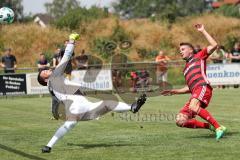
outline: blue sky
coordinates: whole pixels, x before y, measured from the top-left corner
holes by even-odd
[[[52,0],[23,0],[22,2],[24,9],[24,14],[29,14],[31,12],[32,14],[39,13],[45,13],[46,11],[44,5],[44,3],[48,2],[52,2]],[[112,2],[116,1],[118,0],[79,0],[81,5],[87,7],[91,7],[89,6],[96,5],[102,7],[104,6],[109,7]]]

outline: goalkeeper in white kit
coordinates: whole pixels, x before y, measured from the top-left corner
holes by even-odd
[[[40,71],[38,75],[38,81],[41,85],[48,86],[50,92],[52,97],[64,105],[65,115],[65,122],[56,132],[46,146],[42,147],[42,153],[50,153],[52,148],[54,144],[68,132],[73,128],[74,128],[78,121],[82,121],[91,120],[95,119],[111,111],[122,112],[126,111],[130,111],[134,113],[138,112],[141,107],[146,101],[146,95],[142,94],[136,101],[129,105],[125,103],[109,100],[102,100],[98,102],[90,102],[84,95],[82,91],[84,88],[72,82],[68,79],[64,77],[64,72],[66,68],[68,62],[71,58],[75,46],[75,42],[79,39],[79,34],[74,33],[69,36],[69,41],[66,47],[64,55],[57,67],[56,66],[55,70],[48,69]],[[54,117],[58,116],[56,112]]]

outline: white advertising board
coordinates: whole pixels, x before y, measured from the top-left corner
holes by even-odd
[[[45,94],[49,93],[48,88],[47,86],[42,86],[38,83],[37,78],[38,73],[30,73],[26,74],[27,90],[27,94]]]
[[[207,67],[207,75],[209,82],[210,80],[211,85],[227,85],[240,84],[240,64],[209,64]]]

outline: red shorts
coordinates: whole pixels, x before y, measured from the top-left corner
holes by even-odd
[[[204,86],[200,86],[194,89],[192,92],[191,96],[189,100],[180,111],[180,113],[182,113],[186,115],[190,118],[194,118],[196,114],[197,113],[193,113],[190,109],[189,107],[191,100],[191,99],[195,98],[199,100],[201,102],[201,106],[202,108],[206,108],[210,102],[212,95],[212,87],[208,85]]]

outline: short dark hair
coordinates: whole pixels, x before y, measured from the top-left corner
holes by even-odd
[[[45,79],[40,76],[42,72],[43,71],[48,69],[43,69],[41,70],[40,70],[37,77],[38,83],[42,85],[43,86],[47,86],[47,81],[46,83]]]
[[[180,43],[180,46],[187,45],[185,46],[189,46],[194,52],[194,48],[192,44],[187,42],[184,42]]]
[[[4,51],[11,51],[11,48],[5,48]]]

